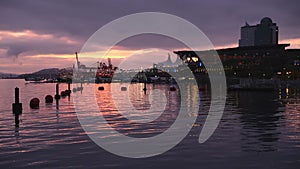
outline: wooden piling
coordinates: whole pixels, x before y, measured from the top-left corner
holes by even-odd
[[[59,84],[57,82],[56,87],[56,92],[55,99],[58,100],[60,99],[59,90]]]
[[[19,103],[19,88],[16,87],[15,90],[15,103]]]
[[[15,103],[12,104],[13,113],[15,116],[15,127],[19,127],[19,115],[23,114],[22,113],[22,103],[20,103],[19,96],[19,89],[17,86],[15,89]]]
[[[69,95],[70,97],[71,91],[72,93],[70,85],[70,81],[68,81],[68,89],[66,90],[65,91],[68,97]]]
[[[68,91],[71,91],[70,85],[70,81],[68,81]]]
[[[144,86],[143,90],[146,91],[147,90],[146,83],[147,82],[144,82]]]

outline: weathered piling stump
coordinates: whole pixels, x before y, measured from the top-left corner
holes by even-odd
[[[170,87],[170,91],[176,91],[176,87],[172,86]]]
[[[63,91],[65,92],[67,96],[70,96],[71,92],[71,90],[67,90]]]
[[[68,94],[64,91],[61,91],[60,95],[62,96],[60,97],[66,97],[67,95]]]
[[[77,88],[73,88],[73,92],[77,92]]]
[[[38,98],[34,98],[30,100],[30,108],[33,109],[38,109],[39,107],[40,100]]]
[[[19,115],[23,114],[22,113],[22,103],[19,102],[19,89],[17,86],[15,89],[15,103],[12,104],[13,113],[15,116],[15,127],[19,127]]]
[[[47,95],[45,98],[45,102],[48,103],[53,103],[53,97],[51,95]]]
[[[82,82],[80,87],[77,87],[77,91],[82,91],[83,89]]]

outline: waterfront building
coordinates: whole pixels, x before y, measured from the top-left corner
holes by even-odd
[[[214,71],[220,71],[220,67],[216,64],[214,60],[211,60],[209,64],[209,68],[202,63],[201,58],[214,56],[218,55],[222,62],[225,73],[227,78],[253,78],[270,79],[274,78],[293,79],[300,79],[300,49],[286,49],[290,44],[278,44],[278,28],[275,22],[274,24],[271,19],[266,17],[261,20],[260,24],[255,26],[251,26],[248,24],[241,28],[241,38],[239,42],[239,47],[230,48],[214,50],[198,51],[174,51],[190,68],[197,77],[200,78],[207,76],[207,69]]]
[[[278,27],[276,23],[273,23],[273,22],[270,18],[266,17],[260,21],[260,24],[254,25],[250,25],[246,22],[245,26],[241,27],[241,37],[239,41],[239,45],[240,47],[249,46],[253,46],[270,45],[274,45],[278,44]]]

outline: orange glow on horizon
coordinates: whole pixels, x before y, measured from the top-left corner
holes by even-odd
[[[215,50],[219,49],[232,48],[238,47],[238,44],[233,43],[233,44],[222,45],[220,46],[215,46]]]
[[[124,48],[118,49],[114,49],[114,48],[109,51],[99,51],[83,53],[79,53],[79,60],[82,59],[86,60],[93,59],[105,59],[109,58],[116,59],[122,59],[127,58],[133,55],[139,55],[153,52],[157,52],[161,50],[160,49],[154,48],[145,49],[141,50],[132,50]],[[75,54],[38,54],[36,55],[28,56],[26,57],[33,58],[54,58],[75,59]],[[283,40],[279,42],[280,44],[285,43],[289,43],[292,45],[288,48],[300,48],[300,38],[296,38],[294,39],[289,39]],[[239,45],[237,44],[228,44],[230,45],[216,46],[215,49],[232,48],[236,47]],[[191,50],[189,49],[174,49],[174,51],[185,50]],[[0,50],[0,54],[4,52],[4,50]],[[20,36],[24,34],[22,34],[17,34],[17,36]],[[1,36],[1,31],[0,34]]]
[[[79,53],[79,59],[82,58],[91,58],[96,59],[94,58],[103,59],[111,58],[122,59],[127,58],[133,55],[139,54],[143,54],[147,53],[154,52],[158,51],[158,49],[152,48],[151,49],[137,50],[131,50],[121,49],[123,50],[116,49],[112,49],[109,51],[97,51],[93,52]]]
[[[285,44],[289,44],[291,45],[287,48],[298,48],[299,50],[300,46],[300,38],[295,38],[291,39],[288,39],[282,40],[278,43]]]
[[[67,59],[74,58],[75,55],[67,54],[38,54],[36,55],[26,56],[24,57],[31,58],[60,58]]]
[[[281,40],[280,39],[279,44],[290,44],[290,46],[286,48],[295,48],[300,49],[300,38],[290,38],[292,39],[287,39]],[[229,44],[225,45],[215,46],[215,49],[219,49],[232,48],[238,47],[238,43],[232,43],[234,44]]]
[[[16,31],[4,30],[0,30],[0,43],[5,45],[0,46],[0,72],[28,72],[46,67],[71,67],[76,62],[75,57],[75,52],[82,42],[71,36],[64,36],[48,33],[42,33],[31,30]],[[173,53],[173,51],[190,50],[188,47],[184,48],[178,48],[166,49],[156,48],[134,49],[123,46],[114,46],[110,51],[105,51],[106,47],[104,46],[92,46],[93,52],[79,53],[79,59],[82,64],[88,65],[107,58],[115,59],[115,63],[122,62],[119,60],[124,60],[128,59],[128,61],[132,60],[135,62],[140,59],[140,60],[150,62],[160,62],[159,59],[162,61],[167,57],[167,53]],[[25,45],[29,44],[34,41],[36,45],[32,48],[22,51],[16,55],[11,55],[6,57],[7,53],[12,49],[14,44],[17,46],[19,42],[26,47]],[[296,48],[300,49],[300,38],[296,38],[284,39],[279,41],[280,44],[291,44],[287,49]],[[62,48],[65,46],[58,46],[61,45],[68,44],[67,46],[69,50],[61,50],[65,53],[52,53],[48,48],[48,43],[55,50],[57,46]],[[238,47],[238,43],[233,43],[216,46],[213,49],[218,49]],[[42,46],[46,49],[47,53],[43,49],[35,50],[34,47],[39,48],[39,43],[43,43]],[[17,65],[18,69],[9,68],[13,65]],[[74,52],[67,53],[71,50],[74,50]],[[58,50],[53,52],[59,52]]]

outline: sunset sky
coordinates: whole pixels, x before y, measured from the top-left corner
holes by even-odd
[[[37,1],[31,0],[2,0],[0,3],[0,72],[11,73],[26,73],[36,71],[40,69],[57,67],[58,68],[71,67],[74,62],[75,52],[80,50],[85,41],[96,31],[104,25],[111,21],[123,16],[139,12],[160,12],[172,14],[185,19],[192,23],[202,30],[211,41],[216,48],[231,47],[237,46],[240,32],[240,27],[244,25],[246,21],[251,25],[256,24],[265,16],[270,17],[279,27],[279,35],[280,43],[290,43],[292,48],[300,48],[300,24],[299,20],[300,12],[299,8],[300,1],[295,0],[285,1],[273,0],[267,1],[255,0],[251,1],[231,0],[227,1],[211,0],[206,1],[192,0],[174,0],[170,1],[154,0],[149,1],[139,0],[80,1],[52,0]],[[168,37],[152,35],[132,37],[119,44],[109,53],[109,57],[113,58],[113,62],[119,63],[121,58],[132,56],[132,60],[134,60],[141,65],[145,62],[158,62],[166,59],[168,51],[170,53],[174,50],[182,49],[184,46]],[[80,58],[83,62],[89,58]]]

